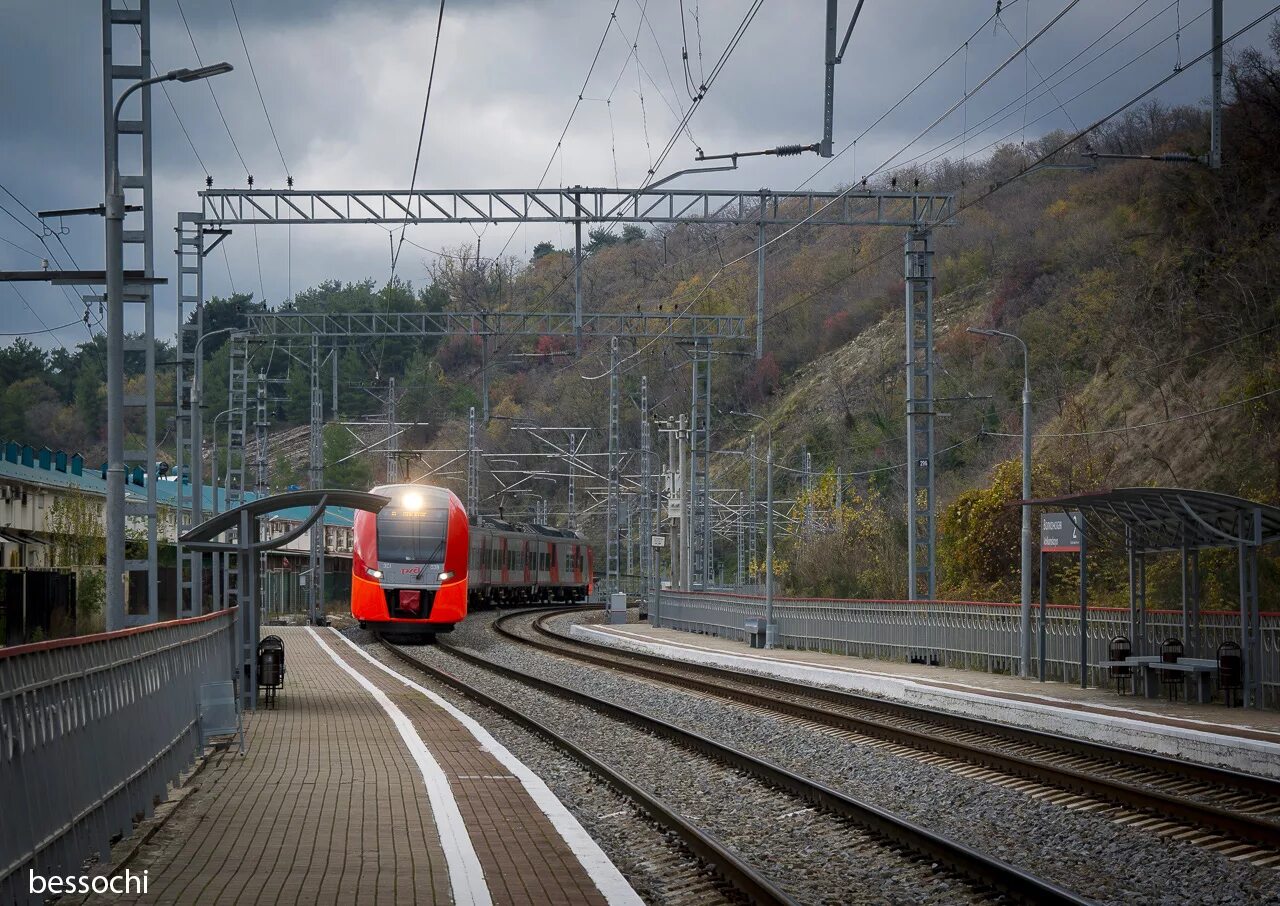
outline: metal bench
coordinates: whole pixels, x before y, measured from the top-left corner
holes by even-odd
[[[1177,672],[1187,675],[1183,678],[1192,680],[1196,690],[1196,701],[1202,704],[1212,701],[1212,677],[1218,673],[1218,666],[1215,661],[1208,659],[1183,658],[1173,663],[1157,661],[1144,665],[1144,672]],[[1158,698],[1157,684],[1151,680],[1145,680],[1144,685],[1147,698]]]
[[[1217,661],[1210,659],[1184,657],[1173,663],[1163,661],[1160,655],[1133,656],[1120,660],[1099,662],[1097,666],[1106,668],[1131,667],[1135,677],[1140,678],[1140,683],[1135,683],[1135,693],[1140,687],[1144,696],[1148,698],[1158,698],[1160,693],[1161,677],[1157,671],[1162,671],[1182,673],[1186,679],[1192,679],[1196,687],[1196,702],[1207,703],[1212,700],[1212,680],[1218,671]]]

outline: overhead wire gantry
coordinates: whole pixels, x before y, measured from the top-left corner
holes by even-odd
[[[359,224],[402,225],[441,224],[563,223],[575,226],[574,274],[582,272],[582,225],[619,223],[756,225],[763,236],[766,226],[898,227],[916,238],[952,221],[955,200],[949,193],[855,190],[830,192],[667,188],[616,189],[575,186],[565,188],[410,190],[207,189],[199,193],[200,210],[179,215],[181,276],[190,288],[180,293],[180,305],[198,313],[202,308],[204,254],[234,227],[244,225]],[[746,340],[746,317],[686,313],[585,313],[580,280],[575,280],[573,312],[479,312],[322,314],[290,312],[250,313],[248,329],[232,335],[233,360],[242,364],[232,370],[231,404],[248,411],[247,345],[250,340],[308,339],[314,349],[322,338],[331,346],[376,336],[519,335],[572,336],[580,352],[585,337],[693,342],[702,354],[694,356],[692,450],[710,452],[709,355],[713,340]],[[695,527],[689,557],[692,584],[705,585],[712,576],[709,463],[691,473],[690,521]],[[234,418],[227,457],[242,489],[247,415]],[[757,256],[756,358],[763,355],[765,241]],[[191,344],[199,343],[203,320],[196,314],[193,327],[180,333],[179,359],[188,362]],[[930,431],[917,433],[931,439],[932,404],[909,405],[909,423],[929,419]],[[924,589],[933,589],[933,532],[924,541],[928,570]],[[188,392],[180,392],[179,424],[192,425]],[[932,512],[931,479],[911,494]],[[203,493],[199,466],[192,469],[191,506]],[[322,428],[322,407],[312,400],[313,441]],[[932,448],[915,450],[926,471],[932,471]],[[918,360],[932,374],[932,349],[922,350]],[[316,476],[322,450],[313,442],[311,473]],[[611,525],[618,525],[617,494],[610,495]],[[924,304],[918,317],[932,319],[931,305]],[[180,445],[180,455],[198,456],[189,445]],[[313,395],[318,392],[318,376],[312,375]],[[616,546],[608,564],[617,564]],[[931,377],[921,385],[931,393]],[[918,267],[908,271],[921,280]]]

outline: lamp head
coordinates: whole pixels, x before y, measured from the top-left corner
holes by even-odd
[[[189,82],[204,79],[231,72],[234,67],[226,61],[190,69],[186,68],[175,70],[167,74],[170,78],[185,82]]]
[[[991,329],[985,329],[973,327],[966,328],[966,332],[973,334],[992,337],[998,335],[996,331]]]

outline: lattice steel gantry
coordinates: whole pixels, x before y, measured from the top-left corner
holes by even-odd
[[[710,477],[711,426],[712,356],[710,340],[694,340],[692,345],[691,376],[690,469],[690,519],[689,544],[690,582],[693,587],[705,587],[710,584],[713,571],[713,541],[711,528]]]
[[[620,519],[619,472],[620,437],[619,414],[619,370],[618,340],[615,336],[610,343],[610,361],[608,431],[608,495],[606,529],[606,593],[611,594],[619,591],[619,523]]]
[[[467,495],[466,510],[468,518],[474,522],[479,514],[479,454],[476,435],[476,411],[473,405],[468,412],[467,480]]]
[[[175,419],[176,533],[178,537],[204,520],[201,484],[202,465],[202,424],[200,412],[193,409],[193,388],[199,385],[202,370],[197,356],[200,339],[203,335],[203,287],[204,229],[197,212],[179,213],[177,232],[178,271],[176,288],[178,321],[175,380],[177,407]],[[203,588],[203,553],[179,545],[177,560],[177,617],[199,616],[203,611],[201,596]],[[187,317],[188,311],[193,317],[189,324]]]
[[[769,190],[617,189],[574,186],[563,188],[517,189],[439,189],[399,190],[207,189],[200,192],[204,222],[226,225],[330,223],[425,224],[561,223],[565,224],[680,223],[793,226],[802,223],[813,225],[915,227],[945,223],[953,217],[954,197],[948,193],[856,191],[842,192],[774,192]]]
[[[323,489],[323,431],[324,423],[323,400],[319,376],[320,361],[318,336],[313,335],[310,350],[310,383],[311,387],[309,465],[308,473],[310,490]],[[310,530],[309,559],[308,606],[309,623],[314,625],[323,603],[323,548],[324,534],[323,520],[317,520]]]
[[[139,205],[141,224],[123,230],[122,240],[127,259],[131,248],[140,259],[143,283],[123,284],[123,304],[141,306],[143,325],[140,337],[124,336],[124,355],[142,356],[144,385],[143,394],[124,394],[123,408],[143,408],[145,420],[143,449],[124,450],[124,462],[140,465],[145,471],[145,501],[124,501],[124,522],[141,519],[145,524],[146,559],[123,561],[125,575],[146,575],[146,613],[130,613],[127,596],[120,613],[106,613],[108,630],[158,621],[158,542],[155,327],[154,288],[150,281],[154,276],[154,201],[152,179],[152,111],[150,86],[138,90],[138,117],[120,120],[118,134],[113,125],[118,82],[134,83],[152,76],[150,12],[150,0],[139,0],[137,9],[129,9],[123,0],[102,0],[102,80],[105,143],[108,149],[104,162],[106,195],[113,193],[113,162],[120,172],[120,186],[129,205]],[[126,143],[128,148],[137,148],[136,155],[121,153],[120,135],[138,136],[139,143]],[[107,576],[107,582],[122,582],[122,576]]]
[[[756,225],[759,235],[755,355],[763,353],[765,229],[769,226],[906,226],[927,245],[932,228],[952,223],[955,202],[951,194],[919,192],[772,192],[768,190],[614,189],[575,186],[563,189],[387,190],[331,190],[211,189],[202,191],[199,221],[206,233],[235,224],[369,223],[392,224],[456,223],[571,223],[579,235],[584,224],[665,223]],[[390,335],[427,336],[459,334],[486,336],[498,333],[557,336],[685,339],[695,342],[689,491],[691,508],[687,555],[698,585],[707,583],[713,570],[712,525],[709,495],[710,414],[710,339],[746,339],[746,318],[726,316],[586,314],[582,311],[580,243],[575,246],[575,309],[565,313],[501,312],[323,315],[300,313],[250,314],[250,332],[275,339],[321,336],[331,342]],[[909,430],[910,453],[927,452],[910,471],[909,521],[914,540],[918,524],[926,528],[925,556],[916,558],[917,543],[912,544],[911,584],[914,592],[918,572],[934,593],[933,447],[932,442],[932,250],[923,257],[930,264],[924,305],[914,304],[922,279],[910,276],[912,256],[908,251],[908,323],[914,327],[927,323],[924,345],[908,340],[908,423],[916,427],[924,418],[927,430]],[[698,364],[697,347],[706,343],[705,369]],[[922,502],[928,518],[918,519],[914,513]],[[926,489],[925,497],[917,499],[916,486]]]
[[[653,580],[653,564],[654,560],[652,543],[653,527],[652,521],[653,511],[651,445],[651,429],[649,407],[649,397],[647,376],[641,376],[640,430],[641,452],[641,526],[640,533],[642,578],[641,587],[642,600],[649,606]]]
[[[934,287],[932,233],[928,230],[913,230],[907,234],[905,248],[907,477],[909,600],[934,600],[936,596],[936,531],[934,403],[933,291]]]

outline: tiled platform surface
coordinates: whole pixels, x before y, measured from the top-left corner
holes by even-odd
[[[945,711],[1046,730],[1280,778],[1280,712],[1148,699],[1100,688],[1081,689],[1075,685],[1039,682],[1015,677],[818,652],[782,649],[758,650],[739,641],[634,623],[615,626],[573,626],[574,636],[696,662],[700,661],[839,687]]]
[[[247,755],[239,756],[235,747],[214,754],[189,783],[194,789],[127,866],[135,873],[148,871],[149,893],[124,901],[161,903],[382,904],[400,903],[593,904],[640,902],[614,867],[546,788],[500,746],[483,744],[457,717],[425,695],[378,668],[333,630],[282,629],[288,676],[275,706],[247,715]],[[558,809],[556,825],[545,811],[548,801]]]

